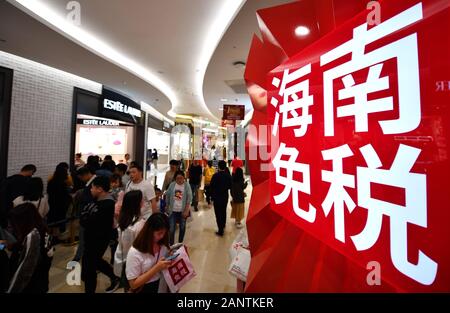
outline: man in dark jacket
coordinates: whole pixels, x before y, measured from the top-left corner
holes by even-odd
[[[93,181],[96,177],[91,171],[88,167],[83,167],[77,170],[77,174],[78,178],[85,184],[83,189],[78,190],[74,197],[74,209],[81,214],[81,211],[90,203],[94,201],[91,192],[91,185]],[[84,251],[84,229],[82,225],[80,225],[79,232],[79,241],[76,253],[73,261],[79,262],[80,261]]]
[[[232,179],[230,174],[227,168],[225,161],[222,160],[218,162],[218,167],[219,171],[213,175],[210,186],[211,190],[214,207],[218,229],[217,236],[224,236],[224,231],[226,224],[226,218],[227,208],[229,196],[229,191],[232,185]]]
[[[81,224],[84,228],[84,252],[82,266],[83,275],[85,282],[85,293],[95,293],[97,281],[97,269],[111,279],[111,286],[105,290],[109,293],[116,290],[119,284],[119,278],[115,276],[112,266],[102,258],[108,246],[112,230],[115,204],[114,200],[109,192],[110,188],[110,182],[108,178],[100,176],[93,180],[91,189],[91,193],[95,201],[87,205],[83,210],[80,219]]]
[[[7,222],[7,217],[10,210],[13,206],[13,200],[23,194],[30,178],[35,174],[36,170],[36,166],[32,164],[28,164],[23,167],[19,173],[6,178],[2,184],[0,192],[0,227],[6,228],[8,223]]]
[[[189,168],[189,182],[193,196],[191,205],[193,206],[195,211],[198,211],[198,190],[201,184],[202,174],[203,170],[201,165],[199,164],[197,160],[193,160],[193,162]]]

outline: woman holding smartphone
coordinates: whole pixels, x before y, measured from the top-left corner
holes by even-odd
[[[163,278],[161,271],[168,268],[173,262],[165,260],[165,256],[169,253],[169,222],[167,216],[161,213],[153,213],[147,220],[134,241],[133,245],[128,252],[126,264],[126,275],[132,291],[146,293],[157,293],[162,290],[163,282]]]

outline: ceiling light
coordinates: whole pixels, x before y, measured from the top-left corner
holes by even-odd
[[[295,28],[295,35],[299,37],[307,36],[310,32],[310,29],[307,27],[303,26],[299,26]]]
[[[171,124],[174,125],[174,122],[166,117],[147,103],[143,101],[140,102],[141,105],[141,109],[148,113],[149,114],[157,118],[162,121],[167,121]]]
[[[223,111],[224,109],[223,108],[219,108],[219,111]]]
[[[167,112],[167,113],[170,117],[175,118],[176,118],[177,115],[172,109]]]
[[[233,66],[237,69],[245,69],[245,67],[246,63],[242,61],[235,61],[237,62],[233,62]]]
[[[229,100],[226,98],[221,98],[220,100],[223,102],[227,102]]]

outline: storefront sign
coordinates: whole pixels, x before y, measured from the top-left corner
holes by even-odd
[[[223,105],[223,120],[243,120],[245,116],[245,106],[243,105]]]
[[[300,291],[392,291],[407,292],[450,291],[450,219],[448,183],[450,168],[450,118],[448,93],[436,91],[436,86],[430,83],[446,77],[450,63],[448,57],[448,40],[443,40],[435,30],[447,28],[450,5],[448,1],[407,0],[381,2],[381,24],[370,26],[367,22],[367,12],[363,12],[329,34],[313,43],[297,54],[293,54],[267,76],[267,105],[266,120],[278,142],[273,151],[267,185],[270,191],[269,208],[281,218],[280,226],[264,224],[274,230],[270,235],[278,255],[284,251],[286,260],[286,270],[300,273],[285,273],[269,281],[283,291],[283,286],[294,286],[290,279],[294,279]],[[252,257],[258,260],[250,271],[249,291],[258,290],[251,280],[257,281],[274,267],[261,264],[263,258],[252,252]],[[377,290],[369,284],[369,263],[380,266],[380,286]],[[290,242],[289,250],[281,248],[279,242]],[[285,239],[278,230],[291,236]]]
[[[77,124],[79,124],[91,126],[120,126],[121,123],[117,121],[110,120],[92,119],[78,119],[77,122]]]
[[[101,101],[100,106],[100,114],[99,116],[116,120],[123,121],[135,124],[142,125],[144,124],[144,115],[140,108],[139,104],[127,97],[104,86],[102,93]]]
[[[141,117],[142,116],[141,111],[132,107],[130,107],[118,101],[114,101],[109,99],[105,99],[104,98],[103,103],[104,108],[112,110],[123,113],[132,115],[137,117]]]

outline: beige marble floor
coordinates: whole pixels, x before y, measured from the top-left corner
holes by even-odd
[[[229,253],[229,248],[240,230],[235,227],[234,220],[230,219],[231,206],[228,207],[227,220],[227,225],[224,237],[219,237],[215,235],[216,227],[215,217],[213,208],[208,208],[206,203],[200,203],[199,208],[199,212],[194,212],[194,217],[192,222],[188,223],[184,242],[187,247],[196,272],[198,275],[182,288],[181,292],[187,293],[189,292],[228,293],[236,291],[236,279],[227,273],[230,262]],[[58,245],[50,272],[50,293],[75,293],[84,292],[84,286],[69,286],[66,282],[66,277],[70,270],[66,268],[68,263],[74,255],[76,250],[76,246],[70,246]],[[109,279],[102,274],[98,274],[97,292],[103,292],[109,285]],[[248,195],[246,203],[246,215],[248,208],[248,202],[250,198],[251,190],[251,186],[249,186],[246,191]],[[108,248],[105,254],[105,259],[110,260],[110,253]],[[117,293],[124,292],[120,288]]]

